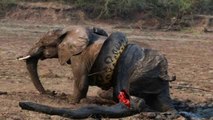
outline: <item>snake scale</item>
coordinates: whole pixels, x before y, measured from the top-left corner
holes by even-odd
[[[124,35],[119,35],[120,33],[113,33],[114,35],[118,34],[118,35],[119,39],[114,39],[110,38],[106,39],[92,67],[89,75],[90,85],[96,85],[100,87],[105,90],[107,90],[111,87],[113,82],[112,81],[113,72],[119,58],[123,52],[125,48],[128,44],[128,41]]]
[[[61,108],[52,107],[31,102],[20,102],[19,106],[23,109],[40,112],[52,115],[57,115],[69,118],[80,119],[89,117],[96,118],[116,118],[128,116],[138,113],[142,111],[145,105],[144,101],[145,99],[146,104],[158,111],[175,111],[174,107],[173,107],[169,93],[169,80],[171,80],[167,73],[167,61],[165,57],[161,54],[154,50],[150,49],[144,49],[137,45],[132,44],[128,44],[127,37],[122,33],[118,32],[116,33],[112,33],[105,41],[97,58],[94,63],[88,76],[90,85],[96,85],[103,89],[108,89],[113,86],[113,96],[116,98],[118,94],[121,90],[126,90],[126,93],[130,94],[129,98],[130,100],[130,107],[117,100],[117,104],[110,106],[90,105],[83,107],[75,109]]]

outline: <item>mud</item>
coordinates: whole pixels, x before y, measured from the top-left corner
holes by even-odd
[[[55,116],[51,116],[29,111],[21,110],[18,105],[18,101],[24,101],[28,100],[53,106],[75,108],[91,103],[106,104],[113,104],[109,101],[105,101],[97,97],[98,88],[94,87],[90,87],[88,99],[81,102],[81,104],[71,104],[70,102],[72,98],[72,78],[71,69],[67,66],[60,66],[60,65],[57,59],[53,59],[39,62],[39,73],[43,84],[46,89],[53,91],[53,96],[41,95],[36,90],[31,82],[25,67],[25,63],[16,60],[16,57],[24,54],[39,38],[43,34],[50,29],[66,26],[69,24],[42,24],[34,22],[27,22],[16,20],[1,20],[0,23],[0,107],[0,119],[3,120],[26,120],[31,119],[38,120],[42,119],[49,120],[66,120],[66,118]],[[142,31],[138,29],[116,29],[111,25],[97,23],[97,26],[100,26],[108,31],[120,31],[125,32],[132,43],[136,43],[146,47],[151,47],[160,51],[168,58],[170,74],[176,74],[177,80],[171,83],[171,94],[174,104],[180,115],[173,115],[169,113],[161,113],[147,112],[121,119],[160,119],[158,120],[167,119],[176,119],[180,120],[189,119],[213,119],[213,49],[213,34],[192,31],[174,32],[150,31]]]

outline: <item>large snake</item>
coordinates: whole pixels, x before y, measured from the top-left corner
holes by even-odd
[[[103,106],[92,104],[94,105],[88,105],[88,106],[75,109],[61,108],[52,107],[31,102],[19,102],[19,106],[23,109],[33,111],[45,113],[51,115],[57,115],[73,119],[81,119],[90,117],[95,118],[117,118],[130,116],[138,113],[142,112],[146,106],[144,100],[140,98],[134,97],[132,97],[131,102],[131,108],[129,108],[125,105],[121,103],[118,103],[114,105],[110,106]]]
[[[129,116],[137,113],[140,112],[145,105],[143,99],[134,97],[135,98],[128,98],[131,99],[131,106],[130,108],[123,104],[124,103],[119,103],[109,107],[107,106],[91,105],[77,109],[70,110],[72,109],[57,108],[39,104],[30,102],[20,102],[19,104],[22,109],[23,109],[40,112],[53,115],[57,115],[70,118],[79,119],[90,117],[96,118],[105,117],[115,118]],[[96,59],[92,67],[89,76],[88,74],[90,85],[96,85],[102,88],[103,89],[109,89],[112,85],[112,81],[113,72],[119,59],[119,58],[122,54],[125,48],[128,44],[128,41],[123,33],[113,33],[113,35],[117,35],[119,36],[109,38],[105,40],[99,54]]]
[[[149,93],[153,90],[153,93],[157,94],[164,89],[167,90],[168,86],[167,81],[162,82],[162,80],[169,80],[167,73],[167,66],[166,62],[163,57],[154,51],[146,49],[146,50],[142,49],[136,45],[129,44],[124,34],[120,33],[113,33],[104,43],[98,56],[94,63],[88,76],[90,85],[96,85],[104,89],[109,89],[112,85],[114,88],[114,90],[118,92],[124,88],[126,88],[130,84],[128,80],[129,78],[128,73],[132,72],[134,81],[132,82],[136,84],[134,89],[135,95],[139,94],[142,90],[142,88]],[[145,104],[143,98],[137,97],[129,97],[130,103],[130,107],[120,101],[117,104],[110,106],[90,105],[76,109],[60,108],[52,107],[35,103],[29,102],[20,102],[19,105],[23,109],[40,112],[52,115],[57,115],[70,118],[79,119],[90,117],[97,118],[105,117],[108,118],[115,118],[129,116],[140,112],[144,110]],[[138,85],[137,81],[142,77],[147,81],[141,81]],[[170,100],[169,96],[166,92],[164,97],[169,100]],[[151,84],[156,80],[156,78],[159,78],[155,84]],[[112,83],[116,84],[120,84],[117,86],[113,86]],[[143,85],[147,85],[151,85],[151,87],[147,86],[140,86]],[[149,80],[149,76],[154,78]],[[131,68],[135,68],[133,72]],[[144,67],[145,70],[141,71]],[[146,69],[147,66],[150,69]],[[116,80],[113,78],[119,78]],[[151,89],[154,88],[154,90]]]
[[[110,38],[106,39],[94,63],[92,67],[89,75],[90,85],[95,85],[105,90],[108,90],[112,85],[112,76],[116,65],[119,58],[123,52],[128,43],[128,41],[124,35],[120,35],[119,38],[120,39],[114,39]],[[112,34],[116,34],[118,33],[114,33]]]

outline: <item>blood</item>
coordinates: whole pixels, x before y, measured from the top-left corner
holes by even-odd
[[[130,108],[130,102],[129,98],[127,94],[123,89],[122,91],[120,91],[118,96],[119,102],[123,103],[124,104],[129,108]]]

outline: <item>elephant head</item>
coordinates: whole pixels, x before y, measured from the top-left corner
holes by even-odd
[[[90,44],[100,36],[98,35],[107,36],[108,36],[106,32],[102,29],[98,28],[92,28],[92,29],[81,27],[69,27],[62,29],[58,29],[47,32],[29,51],[26,55],[19,57],[18,60],[26,60],[26,62],[27,68],[30,74],[31,79],[33,83],[36,88],[41,94],[45,94],[46,92],[39,79],[38,73],[37,70],[37,64],[39,60],[42,60],[54,58],[59,58],[59,61],[62,65],[66,63],[71,63],[70,59],[71,57],[79,54]]]

